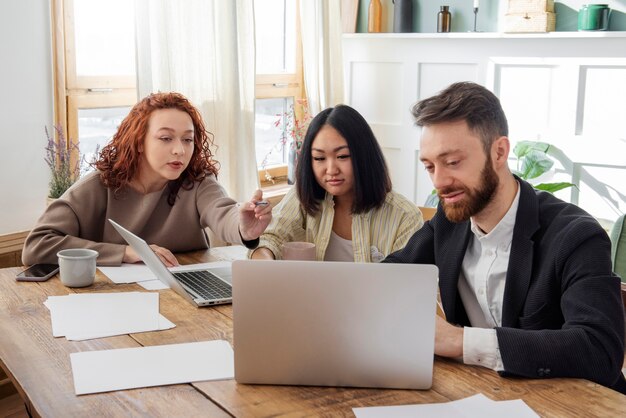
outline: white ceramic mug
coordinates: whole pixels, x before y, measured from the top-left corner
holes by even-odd
[[[299,260],[316,261],[316,248],[314,243],[304,242],[288,242],[283,245],[283,252],[282,256],[283,260]]]
[[[89,249],[66,249],[58,252],[57,254],[60,271],[60,278],[62,283],[68,287],[84,287],[92,285],[95,279],[96,265],[96,260],[99,254],[97,251]]]

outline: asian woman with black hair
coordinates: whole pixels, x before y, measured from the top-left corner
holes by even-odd
[[[320,112],[311,122],[304,139],[296,171],[296,183],[274,210],[272,222],[261,236],[259,246],[249,254],[252,259],[282,259],[282,247],[285,242],[296,241],[306,241],[316,244],[316,260],[337,261],[377,262],[392,252],[404,247],[410,236],[423,225],[423,217],[415,204],[393,190],[386,163],[380,147],[370,127],[362,116],[354,109],[345,105],[339,105]]]

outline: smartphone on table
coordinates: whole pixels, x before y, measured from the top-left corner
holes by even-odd
[[[16,275],[16,281],[46,281],[58,272],[59,268],[58,264],[34,264]]]

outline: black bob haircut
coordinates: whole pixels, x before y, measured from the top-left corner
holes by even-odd
[[[305,211],[311,216],[315,216],[320,207],[320,202],[325,196],[326,191],[316,181],[312,168],[312,159],[311,150],[313,141],[321,129],[326,125],[333,127],[347,142],[353,169],[354,183],[354,200],[352,210],[353,214],[364,213],[381,206],[384,202],[387,194],[391,191],[392,185],[387,166],[381,149],[367,121],[354,109],[346,105],[338,105],[332,108],[327,108],[315,116],[310,123],[306,133],[298,160],[295,185],[300,202]]]

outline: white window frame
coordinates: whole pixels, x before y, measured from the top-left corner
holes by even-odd
[[[265,74],[257,74],[255,78],[255,99],[286,98],[292,98],[294,105],[299,101],[306,98],[305,94],[303,73],[302,52],[301,30],[299,8],[299,2],[296,0],[296,51],[295,58],[296,62],[295,71],[291,73]],[[284,164],[258,170],[260,184],[264,190],[270,186],[287,184],[287,164]],[[297,118],[301,118],[302,114],[298,106],[295,106]],[[274,180],[269,182],[266,178],[268,174]]]

